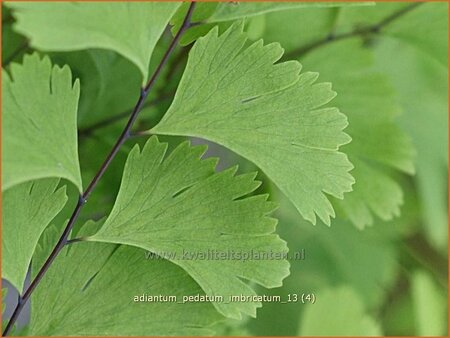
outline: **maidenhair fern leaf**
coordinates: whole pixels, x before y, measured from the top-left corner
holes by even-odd
[[[63,249],[50,268],[33,296],[31,312],[31,321],[28,334],[34,336],[49,336],[88,335],[92,336],[109,335],[113,336],[138,335],[142,336],[179,335],[187,336],[208,335],[214,333],[207,327],[222,318],[209,302],[197,302],[183,303],[183,296],[205,295],[201,289],[186,272],[177,266],[165,260],[154,260],[146,259],[146,253],[143,249],[100,243],[77,243]],[[38,270],[59,236],[59,231],[54,227],[49,227],[43,234],[33,260],[33,274]],[[87,222],[78,234],[82,236],[98,226],[92,222]],[[177,297],[175,302],[163,302],[170,296]],[[162,301],[151,301],[145,296],[152,296]],[[135,301],[135,297],[142,297],[142,301]]]
[[[34,181],[21,184],[9,189],[3,193],[2,236],[2,278],[6,279],[21,293],[33,253],[40,237],[45,228],[64,206],[67,200],[64,187],[56,190],[59,180],[54,178]]]
[[[346,32],[350,32],[356,27],[367,26],[379,23],[389,17],[403,13],[394,20],[390,20],[386,26],[381,30],[379,38],[389,40],[395,40],[404,46],[409,45],[417,52],[430,56],[442,65],[447,68],[448,52],[448,38],[441,32],[447,32],[449,23],[448,16],[448,7],[446,2],[390,2],[382,5],[378,4],[370,7],[362,7],[342,8],[338,25],[339,31]],[[399,50],[404,49],[400,46]]]
[[[214,301],[214,305],[219,312],[229,317],[240,318],[242,312],[255,316],[259,302],[229,302],[229,297],[237,295],[254,296],[256,292],[241,279],[254,281],[266,287],[280,286],[282,281],[289,273],[289,265],[284,256],[287,251],[286,243],[273,233],[277,221],[267,216],[274,208],[274,204],[266,201],[267,195],[246,196],[259,186],[259,182],[254,181],[254,174],[235,175],[236,167],[218,173],[214,172],[216,159],[199,160],[206,148],[201,146],[192,148],[185,141],[164,159],[167,144],[159,143],[156,137],[152,137],[140,152],[138,145],[133,148],[126,163],[120,190],[112,211],[101,230],[86,240],[126,244],[142,248],[163,256],[181,267],[190,274],[208,295],[223,297],[224,302]]]
[[[378,324],[370,315],[366,314],[363,303],[359,296],[354,290],[347,286],[342,286],[337,288],[329,288],[317,293],[316,298],[316,303],[306,308],[303,313],[300,319],[300,326],[299,335],[304,336],[323,336],[329,334],[347,336],[381,336],[381,330]],[[334,303],[334,307],[329,305]]]
[[[404,198],[402,190],[394,175],[397,170],[412,175],[415,171],[414,164],[415,152],[412,142],[398,123],[412,108],[405,109],[401,115],[402,107],[389,78],[391,71],[380,72],[374,69],[374,60],[371,47],[381,47],[381,40],[393,40],[384,38],[394,27],[399,25],[403,20],[395,21],[383,28],[380,34],[371,36],[364,45],[360,37],[325,43],[315,48],[315,41],[324,40],[334,29],[345,32],[353,30],[356,25],[364,27],[378,23],[396,11],[411,5],[399,4],[388,4],[381,6],[350,8],[341,9],[338,22],[334,12],[322,11],[313,15],[297,10],[287,17],[278,13],[267,14],[264,35],[270,41],[280,41],[291,53],[296,50],[301,51],[301,46],[314,46],[310,51],[306,47],[298,57],[308,69],[320,69],[324,79],[331,82],[339,94],[334,101],[347,116],[350,122],[347,130],[353,141],[342,149],[349,157],[355,168],[352,174],[356,180],[352,193],[346,195],[344,200],[336,200],[334,206],[359,229],[374,224],[376,217],[387,220],[399,215]],[[386,56],[390,53],[393,55],[402,52],[391,50],[382,59],[389,65],[396,59]],[[405,80],[405,74],[411,71],[405,68],[392,78]],[[287,19],[295,17],[299,18],[298,25],[289,25]],[[418,11],[422,11],[431,4],[427,4],[407,14],[409,16]],[[401,62],[405,63],[405,57],[400,57]],[[409,77],[405,82],[411,84]],[[435,21],[442,23],[442,18]],[[435,215],[436,205],[432,210]],[[412,88],[417,89],[418,84]],[[302,34],[296,34],[301,30]]]
[[[8,6],[13,9],[17,22],[15,26],[16,31],[28,37],[33,47],[48,51],[69,51],[93,48],[100,48],[113,50],[132,61],[139,69],[143,76],[143,82],[147,82],[149,62],[154,48],[170,19],[180,4],[179,2],[113,2],[109,3],[91,2],[61,2],[57,3],[45,2],[41,3],[25,2],[8,2]]]
[[[343,193],[350,191],[354,181],[349,171],[353,168],[346,156],[338,151],[339,146],[350,142],[350,137],[342,131],[347,125],[346,117],[335,108],[324,107],[335,95],[329,83],[316,83],[318,75],[314,73],[300,73],[301,65],[294,61],[274,64],[283,54],[282,48],[277,44],[264,45],[259,41],[244,49],[246,39],[241,24],[235,24],[220,37],[216,28],[206,36],[199,39],[191,50],[186,68],[172,104],[160,123],[150,132],[160,134],[197,136],[213,141],[225,146],[252,161],[262,169],[292,201],[306,220],[316,223],[316,213],[326,224],[330,224],[330,216],[334,217],[334,209],[325,194],[343,198]]]
[[[44,178],[57,177],[69,180],[81,191],[82,187],[77,148],[77,136],[76,117],[79,94],[79,80],[72,84],[71,70],[67,66],[62,68],[52,66],[48,57],[41,58],[36,54],[24,56],[23,65],[11,64],[10,73],[2,71],[2,109],[3,113],[2,124],[3,139],[2,146],[3,163],[2,178],[2,191],[24,182]]]
[[[432,276],[427,272],[419,270],[413,273],[410,281],[415,321],[418,335],[425,336],[436,336],[445,335],[447,331],[447,300],[447,290],[437,285]]]
[[[345,200],[334,200],[346,218],[359,228],[374,224],[373,214],[384,220],[388,220],[400,215],[400,208],[403,203],[403,193],[399,184],[389,175],[390,171],[397,170],[410,174],[414,173],[414,149],[411,140],[397,124],[396,119],[400,111],[400,107],[396,99],[394,91],[387,78],[373,69],[373,60],[371,51],[361,48],[358,38],[334,43],[317,50],[302,58],[306,68],[314,69],[320,65],[322,76],[333,83],[338,92],[343,94],[336,97],[336,103],[347,114],[349,121],[349,126],[347,131],[353,139],[351,143],[343,148],[355,166],[353,174],[356,180],[353,193],[347,194]],[[352,59],[348,58],[348,50],[352,50]],[[334,55],[331,60],[328,55]]]
[[[411,136],[417,151],[415,162],[418,171],[415,179],[425,233],[431,243],[435,243],[446,256],[448,244],[448,202],[446,197],[448,193],[448,105],[449,101],[448,88],[448,36],[441,32],[448,32],[448,7],[446,3],[417,3],[415,9],[408,12],[402,19],[394,22],[386,28],[386,34],[390,36],[378,42],[374,51],[378,68],[388,76],[397,89],[399,100],[405,113],[400,117],[401,124]]]

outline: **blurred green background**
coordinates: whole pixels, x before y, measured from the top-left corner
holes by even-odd
[[[269,290],[260,289],[260,293],[273,295],[314,294],[316,303],[265,303],[255,319],[227,322],[218,326],[218,333],[226,335],[448,335],[448,181],[448,4],[443,2],[418,3],[396,2],[341,8],[302,8],[277,11],[248,18],[245,26],[251,41],[263,38],[265,43],[279,42],[286,51],[284,59],[298,59],[306,71],[319,72],[321,81],[331,81],[338,95],[332,103],[350,118],[348,132],[354,141],[342,149],[356,166],[353,173],[357,179],[354,192],[344,198],[354,201],[352,211],[334,200],[337,215],[330,228],[320,223],[314,226],[304,221],[287,199],[260,173],[264,184],[257,192],[266,191],[281,205],[275,215],[279,218],[278,234],[288,243],[291,253],[304,250],[304,260],[291,260],[291,274],[280,288]],[[79,148],[83,179],[87,181],[93,176],[118,135],[139,92],[140,74],[130,62],[112,51],[88,50],[68,53],[50,53],[53,63],[68,64],[83,84],[79,112]],[[190,45],[178,48],[160,80],[137,124],[136,130],[144,130],[156,124],[167,109],[182,73]],[[133,142],[145,142],[138,138],[124,145],[82,213],[79,225],[90,219],[99,219],[110,211],[118,189],[124,162]],[[12,31],[14,19],[11,12],[3,8],[3,66],[21,59],[23,53],[31,51],[26,38]],[[211,144],[207,155],[221,157],[220,169],[239,163],[242,173],[256,169],[253,164],[221,147]],[[158,61],[170,41],[171,34],[168,30],[155,49],[154,63]],[[184,138],[162,137],[173,148]],[[393,142],[397,143],[397,153],[389,153]],[[72,205],[76,204],[76,190],[71,192]],[[204,35],[208,29],[200,29],[192,34]],[[57,217],[63,221],[68,216],[64,212]],[[230,24],[225,22],[219,25],[224,28]],[[206,8],[215,4],[200,4]],[[407,163],[410,157],[413,167]]]

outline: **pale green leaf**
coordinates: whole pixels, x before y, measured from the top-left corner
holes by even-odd
[[[405,44],[399,45],[397,41],[390,39],[386,39],[376,47],[375,51],[377,66],[388,74],[397,89],[404,112],[400,121],[405,129],[412,136],[417,152],[416,164],[417,168],[416,183],[426,235],[429,240],[445,252],[448,244],[448,210],[447,191],[448,179],[447,173],[448,167],[448,67],[444,67],[436,58],[420,52],[415,47]],[[436,31],[443,45],[448,46],[446,31]]]
[[[412,277],[412,294],[417,334],[421,336],[441,336],[445,335],[447,323],[446,319],[448,318],[446,304],[447,296],[444,290],[440,289],[429,275],[423,271],[417,271]]]
[[[6,308],[6,299],[8,292],[8,288],[4,287],[6,288],[2,288],[2,317],[4,313],[4,312]]]
[[[349,192],[354,181],[349,172],[353,167],[345,155],[337,151],[340,145],[350,142],[349,136],[342,131],[347,125],[346,117],[335,108],[324,107],[335,95],[329,83],[316,83],[318,75],[314,73],[299,74],[301,65],[295,61],[273,64],[282,57],[283,49],[277,44],[263,45],[261,40],[244,49],[246,39],[242,31],[242,25],[235,24],[219,37],[216,29],[197,41],[190,53],[187,66],[171,106],[161,121],[151,132],[161,134],[194,136],[207,139],[227,147],[253,162],[263,170],[292,201],[304,218],[315,224],[317,214],[325,223],[330,224],[330,216],[334,217],[334,211],[326,194],[341,198],[344,192]]]
[[[353,141],[344,147],[363,158],[370,159],[408,173],[414,173],[413,157],[414,153],[410,140],[395,123],[396,119],[401,111],[401,107],[396,99],[395,92],[387,76],[378,71],[374,70],[374,62],[372,54],[369,49],[364,49],[359,40],[356,38],[331,44],[315,51],[302,58],[306,68],[320,67],[321,76],[333,82],[339,93],[335,100],[340,103],[340,107],[347,113],[349,120],[349,126],[347,131],[351,134]],[[334,58],[325,63],[331,52]],[[348,51],[352,51],[352,59],[348,58]],[[336,71],[336,66],[340,66],[340,72]]]
[[[306,336],[378,336],[382,335],[380,328],[373,318],[366,314],[363,303],[356,293],[351,288],[344,286],[340,286],[342,287],[325,289],[316,293],[316,302],[313,304],[308,304],[300,320],[300,328],[299,335]]]
[[[250,20],[249,20],[245,23],[247,23],[246,30],[245,30],[249,40],[255,40],[259,39],[262,35],[265,29],[266,21],[266,16],[258,16]]]
[[[348,117],[350,123],[347,130],[353,141],[342,149],[348,154],[350,160],[355,166],[353,174],[356,180],[353,192],[346,195],[345,200],[335,200],[335,204],[342,210],[343,214],[359,228],[374,224],[373,214],[384,220],[389,220],[400,214],[400,208],[403,203],[403,193],[399,184],[389,175],[389,171],[397,170],[410,174],[414,173],[414,161],[415,151],[410,139],[398,125],[397,118],[401,109],[388,77],[377,71],[373,70],[374,61],[370,50],[364,49],[357,38],[331,44],[308,54],[302,59],[306,67],[310,69],[319,69],[324,79],[331,81],[339,94],[334,101]],[[350,50],[353,57],[347,57]],[[328,55],[334,55],[331,60]]]
[[[410,140],[397,124],[397,116],[401,109],[388,77],[373,69],[374,63],[370,49],[357,38],[326,43],[304,54],[298,54],[306,68],[319,70],[322,77],[326,80],[331,81],[338,94],[334,102],[349,118],[349,126],[347,130],[353,141],[342,149],[349,155],[350,161],[356,166],[352,174],[356,180],[352,193],[346,195],[344,200],[335,200],[335,205],[341,214],[349,219],[359,228],[363,228],[374,223],[374,214],[385,221],[399,215],[404,196],[399,184],[391,177],[390,172],[394,169],[410,174],[414,173],[414,149]],[[331,9],[325,10],[294,11],[289,14],[292,18],[296,15],[299,19],[296,25],[287,24],[288,20],[279,13],[272,13],[266,16],[266,31],[263,36],[272,41],[280,41],[287,46],[288,52],[294,52],[322,40],[335,31],[336,26],[341,26],[348,21],[365,26],[359,20],[368,20],[372,25],[393,11],[392,7],[390,3],[386,14],[384,5],[364,8],[352,8],[335,11]],[[349,19],[349,13],[364,12],[365,16],[355,14]],[[377,16],[368,14],[379,13]]]
[[[6,307],[6,299],[8,292],[8,288],[4,287],[6,288],[2,288],[2,333],[5,328],[8,322],[8,320],[4,319],[4,314]]]
[[[2,277],[8,280],[21,293],[22,289],[34,250],[42,233],[47,226],[63,207],[67,200],[64,188],[56,189],[60,180],[52,178],[28,182],[16,186],[3,192],[2,217]]]
[[[90,3],[84,2],[45,2],[41,3],[25,2],[8,2],[7,5],[14,10],[14,14],[17,20],[15,27],[16,31],[23,34],[29,38],[32,46],[45,51],[69,51],[93,48],[110,49],[115,51],[132,61],[139,69],[143,76],[143,82],[147,81],[150,59],[154,48],[170,19],[180,4],[179,2],[114,2],[110,3],[94,2]]]
[[[29,335],[48,336],[89,335],[93,336],[114,335],[126,336],[131,335],[149,336],[174,335],[194,336],[199,335],[211,335],[212,331],[208,327],[221,318],[210,303],[206,302],[181,303],[183,296],[196,295],[205,295],[201,289],[184,270],[163,259],[155,260],[146,259],[144,250],[132,247],[90,242],[81,242],[64,248],[46,274],[33,296]],[[33,274],[36,272],[59,236],[56,227],[49,227],[42,237],[33,260]],[[155,296],[176,296],[179,302],[135,302],[135,297],[144,295]],[[81,236],[96,228],[96,224],[88,221],[80,231]]]
[[[330,42],[312,50],[300,60],[310,69],[318,69],[327,80],[331,80],[339,94],[335,103],[348,115],[350,126],[347,131],[353,139],[352,143],[344,149],[353,163],[356,155],[369,164],[372,158],[377,159],[370,172],[356,168],[353,173],[357,182],[352,193],[347,195],[344,201],[337,202],[346,215],[360,228],[373,223],[373,213],[386,220],[397,214],[403,200],[399,185],[387,176],[385,172],[374,166],[377,162],[410,174],[417,164],[417,176],[430,238],[444,246],[446,239],[447,212],[445,195],[447,147],[437,145],[447,144],[447,69],[443,69],[429,61],[428,69],[413,59],[425,58],[428,54],[437,61],[446,64],[446,54],[448,49],[446,4],[440,3],[412,4],[397,3],[382,4],[371,7],[340,8],[338,15],[333,17],[331,10],[311,12],[299,17],[298,25],[282,24],[283,18],[277,12],[266,16],[266,36],[271,41],[280,41],[289,48],[287,52],[323,39],[331,33],[337,34],[376,24],[400,10],[414,6],[411,10],[384,27],[378,34],[355,39],[351,42]],[[412,144],[397,125],[400,121],[405,129],[414,139],[414,145],[419,152],[415,164]],[[374,63],[370,54],[376,50],[376,64],[382,64],[384,76],[371,69]],[[404,113],[395,118],[402,107]],[[401,95],[395,95],[396,89]]]
[[[121,187],[114,207],[101,230],[86,240],[125,244],[140,247],[165,257],[181,267],[190,274],[208,295],[225,297],[223,302],[212,302],[218,311],[229,317],[240,318],[241,312],[254,316],[261,302],[228,302],[230,295],[255,295],[255,291],[240,279],[252,280],[266,287],[280,286],[284,277],[289,274],[289,265],[282,255],[288,251],[284,241],[274,234],[276,220],[267,216],[274,208],[273,203],[267,202],[267,195],[246,196],[259,186],[259,182],[254,181],[254,173],[235,176],[236,167],[218,173],[214,172],[216,159],[199,160],[207,148],[198,146],[191,149],[186,141],[164,159],[167,145],[152,137],[141,151],[137,145],[131,151],[125,167]],[[250,256],[248,261],[229,255],[232,251],[243,257]],[[267,258],[270,252],[276,253],[277,257]],[[253,251],[260,255],[258,259],[253,259]]]
[[[10,66],[10,73],[2,71],[2,109],[3,113],[2,124],[3,139],[2,146],[3,163],[2,180],[2,190],[27,181],[44,178],[55,177],[64,178],[72,182],[81,191],[82,187],[77,150],[77,134],[76,117],[80,86],[77,80],[73,85],[71,71],[67,66],[62,68],[52,66],[49,59],[45,56],[42,60],[37,54],[25,56],[21,65],[15,63]]]
[[[351,194],[347,194],[344,200],[335,200],[337,206],[342,212],[357,228],[362,229],[366,226],[375,224],[373,215],[377,216],[382,220],[387,221],[400,216],[404,198],[404,194],[400,185],[381,168],[373,167],[364,160],[359,160],[358,157],[352,157],[349,151],[350,158],[355,167],[353,174],[359,184],[355,184],[354,190]]]
[[[9,287],[6,287],[2,288],[2,333],[8,323],[9,319],[10,318],[6,319],[4,315],[5,313],[7,301],[7,295],[9,291]],[[13,324],[9,332],[10,337],[11,336],[23,336],[27,328],[26,326],[19,330],[17,330],[17,324]]]
[[[306,260],[292,264],[291,274],[283,284],[291,287],[291,292],[294,292],[300,279],[305,289],[314,288],[321,284],[328,285],[336,285],[337,283],[350,284],[355,291],[362,297],[364,302],[373,308],[381,306],[383,293],[392,287],[395,281],[398,258],[396,245],[401,219],[389,222],[378,222],[377,227],[371,227],[361,231],[353,226],[350,222],[346,222],[341,218],[336,220],[333,227],[310,227],[308,223],[300,219],[297,215],[294,208],[281,196],[276,196],[280,203],[280,207],[276,214],[280,219],[279,233],[282,238],[288,238],[288,246],[294,250],[302,248],[306,251]]]

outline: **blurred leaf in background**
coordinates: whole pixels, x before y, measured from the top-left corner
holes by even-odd
[[[382,333],[380,328],[373,318],[365,314],[364,305],[357,295],[351,288],[343,287],[326,289],[322,291],[317,295],[318,299],[316,303],[304,310],[303,314],[300,320],[300,326],[299,335],[304,336],[323,336],[334,335],[338,336],[342,335],[353,336],[380,336]]]
[[[319,70],[322,81],[330,80],[338,93],[337,104],[349,118],[348,132],[352,137],[352,142],[343,148],[356,167],[352,172],[356,179],[354,190],[338,203],[338,218],[331,229],[310,228],[303,226],[298,232],[290,226],[292,222],[303,223],[290,207],[283,203],[278,213],[281,222],[280,231],[282,237],[287,239],[291,251],[305,249],[307,258],[300,262],[291,262],[291,275],[282,287],[274,293],[285,294],[306,291],[310,292],[323,290],[343,285],[354,293],[368,313],[386,335],[446,335],[446,326],[441,323],[438,315],[426,325],[423,319],[440,311],[446,314],[446,308],[438,304],[447,298],[447,169],[448,165],[447,138],[448,115],[447,52],[447,3],[410,4],[404,3],[377,3],[374,7],[294,10],[264,15],[264,31],[259,35],[269,42],[278,40],[287,51],[286,60],[296,56],[308,69]],[[255,321],[249,322],[253,333],[293,335],[303,330],[297,331],[297,316],[304,311],[306,305],[286,305],[266,304]],[[341,220],[343,215],[359,228],[373,223],[371,228],[353,232],[348,223]],[[412,271],[418,268],[427,269],[422,282]],[[326,334],[352,334],[350,330],[330,331]],[[422,293],[422,300],[417,300],[417,293]],[[382,29],[373,29],[383,22]]]
[[[418,271],[413,274],[412,281],[412,294],[417,334],[423,336],[435,336],[442,335],[446,328],[446,316],[447,306],[446,302],[447,298],[441,288],[435,284],[432,277],[427,273],[423,271]]]

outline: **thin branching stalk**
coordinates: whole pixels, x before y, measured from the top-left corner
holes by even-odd
[[[329,43],[347,39],[358,36],[364,36],[370,34],[376,34],[380,32],[385,27],[411,11],[424,3],[418,2],[409,5],[397,11],[386,17],[377,23],[373,25],[356,29],[352,31],[340,34],[334,34],[332,33],[323,38],[306,45],[293,50],[290,52],[285,54],[283,58],[290,59],[295,59],[308,53],[315,49],[329,44]]]
[[[87,202],[88,198],[107,169],[124,142],[130,138],[131,129],[144,105],[145,100],[159,76],[163,68],[166,64],[174,49],[183,34],[190,26],[192,14],[196,4],[192,1],[185,17],[182,25],[172,41],[152,76],[145,86],[141,90],[139,98],[124,129],[107,157],[86,189],[79,197],[78,202],[65,228],[53,250],[31,283],[22,296],[20,296],[16,307],[2,335],[7,336],[10,332],[24,306],[57,256],[68,242],[69,235],[76,221],[83,206]]]
[[[78,130],[78,134],[79,140],[90,136],[95,132],[100,129],[105,128],[127,117],[129,117],[133,110],[129,109],[130,110],[123,111],[119,113],[106,118],[86,127],[82,128]],[[173,97],[174,91],[168,93],[164,93],[160,96],[153,100],[145,103],[143,107],[144,108],[152,107]]]

